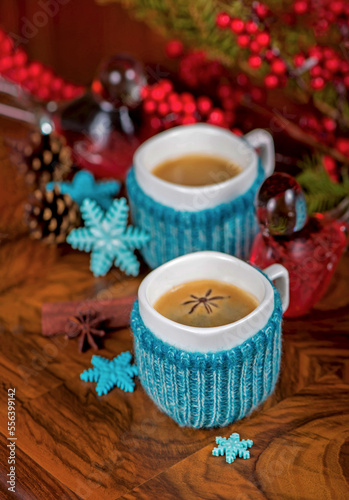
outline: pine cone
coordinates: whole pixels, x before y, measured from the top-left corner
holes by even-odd
[[[29,143],[16,143],[10,158],[19,166],[19,171],[25,178],[28,184],[43,188],[50,181],[60,181],[64,179],[70,171],[72,166],[71,151],[63,137],[56,134],[44,135],[38,132],[31,134]]]
[[[58,244],[64,242],[69,232],[80,224],[80,213],[79,206],[73,201],[69,195],[60,193],[60,189],[56,186],[53,191],[36,190],[29,198],[27,205],[25,207],[25,221],[29,228],[31,237],[45,242],[51,244]]]

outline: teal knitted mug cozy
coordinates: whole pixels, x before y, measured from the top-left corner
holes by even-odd
[[[153,269],[172,259],[192,252],[204,250],[212,250],[227,253],[246,260],[249,255],[253,240],[259,230],[255,215],[254,200],[257,192],[265,177],[265,173],[259,158],[257,176],[249,189],[228,203],[222,203],[215,207],[194,212],[175,210],[156,201],[145,193],[138,184],[133,167],[129,172],[126,183],[133,223],[146,231],[150,234],[150,241],[141,250],[142,255],[147,264]]]
[[[139,313],[138,301],[135,302],[131,317],[131,327],[134,337],[135,355],[141,383],[147,393],[160,409],[175,420],[179,425],[200,428],[221,427],[244,417],[260,404],[272,393],[279,374],[281,351],[281,331],[282,311],[280,295],[274,286],[274,309],[265,326],[250,338],[232,349],[211,353],[196,353],[177,348],[159,339],[146,327]]]

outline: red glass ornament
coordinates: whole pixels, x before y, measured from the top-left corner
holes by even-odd
[[[318,302],[325,292],[342,254],[346,247],[348,239],[348,224],[330,218],[321,214],[316,214],[307,221],[304,215],[304,201],[299,184],[290,176],[286,174],[274,174],[262,184],[258,197],[257,206],[257,212],[262,231],[256,237],[252,247],[250,259],[252,263],[263,269],[274,263],[280,263],[288,269],[290,280],[290,306],[283,316],[288,317],[297,317],[305,314]]]

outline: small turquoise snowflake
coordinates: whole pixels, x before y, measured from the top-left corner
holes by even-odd
[[[234,461],[237,456],[246,459],[250,458],[250,453],[247,449],[252,447],[253,441],[249,439],[240,441],[240,436],[238,433],[234,433],[228,438],[216,437],[216,443],[218,446],[213,449],[212,454],[215,456],[226,456],[226,462],[230,464]]]
[[[109,360],[100,356],[92,356],[91,362],[94,367],[84,371],[80,376],[80,379],[86,382],[97,382],[96,391],[99,396],[107,394],[110,390],[116,386],[126,392],[133,392],[135,387],[133,377],[139,373],[136,365],[131,365],[131,361],[132,357],[131,353],[127,351],[120,354],[112,360]]]
[[[138,249],[145,245],[149,240],[149,235],[141,229],[131,226],[127,227],[127,223],[129,208],[125,198],[121,198],[113,201],[113,203],[106,213],[98,206],[96,202],[86,198],[81,205],[81,212],[86,228],[73,229],[67,237],[67,241],[74,249],[78,249],[82,251],[91,252],[91,259],[90,268],[95,276],[104,276],[110,269],[113,263],[128,275],[137,276],[139,272],[139,263],[136,257],[133,253],[133,249]]]
[[[92,173],[88,171],[82,170],[75,174],[72,182],[49,182],[46,186],[46,190],[51,191],[53,190],[55,186],[59,186],[60,190],[62,194],[67,194],[79,205],[81,205],[84,199],[88,198],[97,202],[104,210],[108,210],[113,201],[113,198],[120,192],[121,183],[117,181],[113,180],[96,182]]]

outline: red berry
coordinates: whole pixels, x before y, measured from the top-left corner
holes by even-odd
[[[300,15],[305,14],[308,10],[308,4],[306,1],[302,0],[298,0],[294,3],[293,8],[296,14]]]
[[[18,48],[13,57],[13,59],[14,65],[19,66],[24,66],[26,63],[28,59],[28,57],[26,53],[22,50]]]
[[[161,129],[162,127],[162,122],[160,118],[156,116],[153,116],[150,121],[150,125],[153,130],[157,131]]]
[[[319,77],[314,78],[311,82],[311,87],[315,90],[321,90],[325,86],[325,82],[323,78],[319,76]]]
[[[224,123],[224,114],[222,110],[218,108],[214,108],[209,115],[208,120],[211,123],[216,125],[220,125]]]
[[[271,89],[273,89],[277,87],[279,83],[279,80],[277,76],[273,74],[269,74],[265,77],[264,81],[266,88]]]
[[[156,101],[162,101],[165,97],[165,93],[164,89],[160,86],[156,86],[156,87],[152,89],[151,94],[151,98]]]
[[[238,136],[241,136],[239,137],[243,136],[243,132],[239,129],[235,128],[231,130],[231,132]]]
[[[342,61],[341,64],[341,68],[340,68],[342,73],[344,74],[349,73],[349,62],[345,61]]]
[[[143,86],[145,87],[142,87],[140,94],[142,99],[144,100],[150,96],[150,90],[148,86]]]
[[[211,111],[212,107],[212,102],[210,98],[205,96],[200,96],[197,100],[197,107],[200,114],[205,116]]]
[[[309,49],[309,55],[314,58],[315,58],[319,61],[322,59],[323,55],[322,51],[319,47],[315,46]]]
[[[323,125],[325,130],[328,132],[334,132],[334,129],[335,131],[337,125],[336,124],[335,120],[329,117],[324,117],[322,120]]]
[[[341,14],[344,9],[344,2],[339,0],[334,0],[336,1],[331,0],[333,1],[329,2],[329,9],[334,13],[338,15]]]
[[[232,20],[231,23],[230,28],[231,26],[231,31],[235,33],[236,34],[242,33],[244,31],[245,27],[243,20],[236,18]]]
[[[184,103],[189,102],[193,102],[195,101],[194,97],[191,93],[187,92],[182,92],[180,96],[183,102]]]
[[[60,92],[64,84],[64,82],[62,78],[58,77],[54,77],[51,87],[54,92]]]
[[[174,100],[171,100],[170,103],[170,108],[172,112],[177,114],[181,113],[183,109],[183,105],[182,102],[178,99]]]
[[[250,82],[250,81],[247,75],[243,73],[239,73],[236,78],[237,84],[243,87],[247,86]]]
[[[43,69],[43,65],[39,62],[34,61],[32,62],[31,62],[28,68],[28,71],[29,75],[36,78],[37,77],[42,73]]]
[[[164,102],[160,102],[158,106],[157,110],[160,116],[167,116],[165,115],[169,114],[170,108],[168,104],[169,103]]]
[[[6,56],[0,59],[0,72],[7,72],[13,65],[13,60],[10,56]]]
[[[188,114],[193,114],[196,110],[196,106],[195,102],[192,102],[188,101],[184,103],[183,109],[185,114],[190,115]]]
[[[253,87],[250,92],[250,95],[253,101],[257,102],[261,102],[265,97],[265,91],[262,89],[257,87]]]
[[[65,99],[71,99],[74,97],[75,93],[75,89],[73,85],[71,84],[65,84],[65,85],[62,90],[64,100]]]
[[[250,39],[249,35],[245,34],[242,34],[237,37],[237,43],[241,48],[245,48],[249,46],[250,40]]]
[[[249,66],[253,69],[259,69],[262,64],[262,60],[260,56],[256,55],[251,55],[248,60],[248,62]]]
[[[275,58],[276,57],[274,51],[271,49],[267,49],[265,53],[265,59],[269,62],[273,61]]]
[[[154,113],[156,109],[156,105],[155,101],[151,100],[146,100],[144,103],[143,107],[145,112],[148,114],[150,114]]]
[[[263,31],[265,32],[259,32],[256,36],[256,40],[258,44],[262,47],[267,47],[270,43],[270,36],[267,32]]]
[[[1,43],[0,50],[0,54],[5,55],[11,54],[11,51],[12,53],[14,47],[12,39],[10,37],[6,37]]]
[[[293,60],[295,67],[299,67],[303,65],[305,61],[305,56],[302,54],[298,54],[296,55],[295,55]]]
[[[166,55],[170,58],[174,58],[174,59],[178,58],[182,56],[184,52],[184,47],[183,43],[179,40],[177,39],[173,39],[168,42],[165,49],[166,53]]]
[[[222,106],[224,110],[231,111],[235,109],[236,105],[235,99],[231,97],[227,97],[229,98],[225,98],[222,102]]]
[[[282,75],[286,72],[287,68],[287,67],[284,61],[280,59],[275,59],[271,64],[271,68],[272,72],[278,75]]]
[[[346,156],[349,156],[349,140],[343,137],[336,139],[336,146],[339,152]]]
[[[230,85],[226,84],[220,84],[217,91],[219,97],[222,99],[226,98],[227,97],[231,97],[233,93],[232,87]]]
[[[259,54],[261,50],[261,48],[257,41],[256,40],[252,40],[249,47],[250,51],[255,53]]]
[[[340,63],[339,59],[335,58],[330,58],[325,61],[325,66],[330,72],[335,73],[339,70],[340,64]]]
[[[217,15],[216,20],[216,24],[219,28],[224,29],[226,29],[229,25],[231,21],[230,15],[225,12],[221,12]]]
[[[258,3],[258,4],[254,6],[254,9],[256,14],[260,19],[264,19],[268,14],[269,9],[268,8],[267,6],[261,3]]]
[[[322,75],[323,71],[322,67],[319,65],[317,65],[310,69],[310,75],[314,78]]]
[[[173,84],[170,80],[166,79],[163,79],[160,83],[160,84],[162,88],[165,93],[165,94],[169,94],[173,89]]]
[[[251,21],[247,21],[249,22],[246,22],[245,28],[247,32],[247,33],[251,34],[255,34],[258,30],[258,26],[255,22]]]
[[[193,124],[197,122],[196,118],[192,115],[186,115],[181,119],[181,123],[184,125],[188,125]]]
[[[325,59],[329,59],[337,56],[335,50],[330,47],[325,47],[322,52]]]

